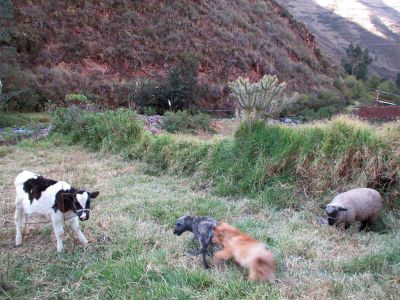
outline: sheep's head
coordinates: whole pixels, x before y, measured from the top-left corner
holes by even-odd
[[[331,226],[333,226],[337,221],[341,213],[341,212],[346,211],[349,209],[339,206],[327,205],[320,208],[326,209],[325,210],[327,215],[328,223]]]

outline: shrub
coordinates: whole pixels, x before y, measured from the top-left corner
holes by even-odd
[[[376,90],[381,82],[382,81],[381,77],[377,76],[378,75],[373,75],[368,81],[368,89],[372,90]]]
[[[191,109],[195,106],[195,101],[199,93],[199,89],[197,84],[198,62],[197,58],[189,55],[190,54],[186,54],[181,57],[180,62],[169,71],[166,78],[157,80],[159,81],[145,80],[137,83],[129,96],[129,100],[135,102],[141,107],[153,107],[158,114],[163,114],[163,112],[170,109],[174,110]]]
[[[64,134],[70,134],[75,142],[81,142],[86,146],[93,150],[105,149],[114,152],[119,152],[124,148],[139,142],[143,134],[143,124],[139,121],[135,112],[127,109],[119,109],[115,111],[107,111],[103,113],[86,112],[74,106],[72,107],[59,109],[54,112],[52,116],[52,131]]]
[[[152,116],[157,114],[157,110],[154,107],[150,106],[144,106],[142,109],[143,114],[147,115],[148,116]]]
[[[80,104],[89,102],[88,97],[82,94],[68,94],[65,96],[65,100],[68,102],[76,104]]]
[[[313,120],[327,118],[331,117],[333,115],[338,113],[343,110],[346,104],[345,100],[341,96],[330,90],[326,90],[315,94],[311,94],[301,95],[297,101],[290,107],[283,112],[294,115],[301,116],[308,120]]]
[[[1,109],[7,111],[31,112],[44,110],[46,100],[41,95],[38,91],[36,84],[36,81],[33,75],[14,66],[2,64],[0,69],[1,73],[0,78],[2,81],[2,90]]]
[[[359,80],[358,80],[353,76],[346,76],[344,79],[344,90],[343,92],[345,96],[351,102],[357,101],[359,102],[368,104],[372,102],[373,98],[368,92],[367,86],[366,85],[363,81]]]
[[[177,132],[194,133],[195,131],[200,129],[206,131],[212,131],[210,124],[211,118],[208,114],[202,113],[190,115],[188,111],[179,111],[175,112],[166,112],[164,115],[165,118],[163,128],[170,132]]]
[[[57,132],[64,134],[70,134],[78,129],[78,124],[80,124],[83,117],[84,112],[76,106],[72,106],[67,108],[60,108],[54,111],[51,116],[52,131]]]
[[[28,123],[29,121],[29,119],[25,116],[21,114],[17,115],[18,114],[11,114],[3,112],[0,111],[0,128],[16,126],[17,125],[23,125]]]
[[[400,103],[400,96],[391,95],[391,94],[395,94],[400,95],[400,89],[398,89],[396,85],[393,81],[387,80],[383,80],[379,85],[377,89],[385,92],[390,94],[381,94],[382,98],[386,99],[387,100],[391,100],[397,103]]]

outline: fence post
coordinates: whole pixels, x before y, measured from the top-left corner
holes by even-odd
[[[376,90],[376,105],[379,105],[379,90]]]

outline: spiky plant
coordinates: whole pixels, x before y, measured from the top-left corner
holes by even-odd
[[[251,121],[259,119],[262,114],[264,114],[270,117],[275,113],[281,111],[288,101],[280,97],[287,86],[285,82],[280,83],[276,75],[264,75],[258,82],[250,83],[250,79],[239,77],[234,81],[229,83],[232,93],[239,107],[239,116],[243,119]]]

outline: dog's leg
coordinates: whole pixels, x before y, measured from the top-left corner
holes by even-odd
[[[227,247],[223,248],[225,249],[219,251],[214,254],[215,259],[220,260],[227,260],[231,258],[232,256],[232,251]]]
[[[223,270],[224,269],[223,265],[223,261],[228,259],[232,257],[232,254],[229,248],[227,247],[226,247],[222,250],[218,251],[214,253],[214,260],[215,264],[219,270]]]
[[[204,268],[207,269],[209,268],[209,265],[206,259],[207,251],[207,247],[206,247],[202,249],[202,256]]]
[[[249,278],[248,276],[249,281],[254,281],[258,279],[257,273],[254,267],[250,267],[249,272]]]
[[[189,254],[195,256],[202,254],[202,249],[198,250],[197,251],[195,250],[189,251]]]
[[[209,264],[207,262],[206,258],[208,251],[208,246],[210,242],[211,241],[210,236],[206,237],[202,236],[200,240],[201,248],[201,250],[200,250],[202,254],[204,268],[207,269],[209,268]]]

